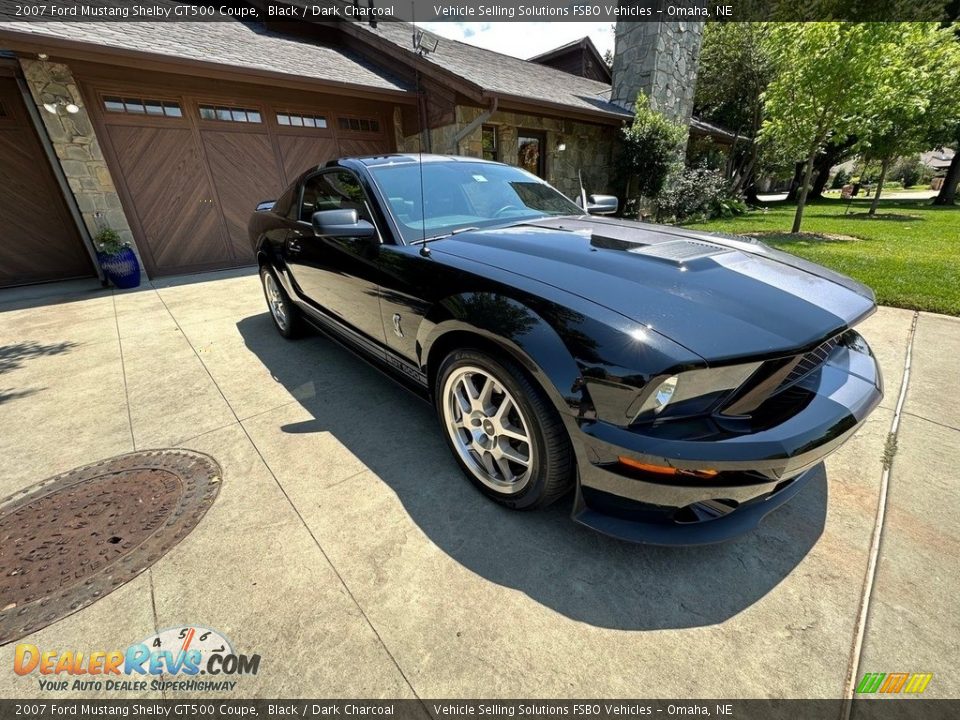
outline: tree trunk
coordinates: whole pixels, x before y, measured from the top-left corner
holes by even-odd
[[[810,155],[805,164],[803,175],[802,184],[799,191],[799,196],[793,226],[791,232],[795,234],[800,232],[803,213],[809,191],[813,167],[816,156],[816,149]]]
[[[833,167],[835,154],[830,153],[818,157],[818,161],[815,162],[816,176],[812,183],[810,191],[810,198],[821,198],[827,182],[829,178],[830,168]]]
[[[890,160],[889,158],[884,158],[881,163],[880,173],[877,181],[877,185],[875,193],[869,212],[869,216],[875,216],[884,183]]]
[[[794,203],[798,201],[800,195],[805,163],[803,162],[798,162],[795,166],[794,178],[791,181],[785,201],[788,203]]]
[[[960,148],[953,157],[942,187],[938,194],[934,200],[934,205],[953,205],[955,201],[958,188],[960,184]]]

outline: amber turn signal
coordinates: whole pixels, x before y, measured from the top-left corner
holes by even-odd
[[[635,460],[628,457],[618,456],[618,460],[621,464],[633,469],[657,474],[670,475],[682,475],[703,478],[710,478],[717,475],[718,471],[710,469],[698,470],[691,470],[681,469],[644,463]]]

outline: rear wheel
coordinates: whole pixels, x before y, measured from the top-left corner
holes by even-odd
[[[541,389],[510,361],[498,360],[479,350],[460,350],[447,355],[439,370],[435,390],[437,410],[449,445],[462,469],[481,491],[501,504],[518,509],[531,509],[547,505],[566,493],[573,483],[573,457],[566,431],[558,414]]]
[[[298,310],[287,294],[272,268],[263,265],[260,270],[260,276],[265,296],[274,325],[282,336],[289,339],[298,336],[302,328],[302,324]]]

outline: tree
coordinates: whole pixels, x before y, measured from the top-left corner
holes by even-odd
[[[694,101],[694,115],[733,130],[738,136],[732,149],[728,175],[734,191],[747,190],[752,186],[760,156],[761,147],[755,142],[763,121],[763,95],[772,77],[775,65],[769,37],[773,26],[769,23],[707,23],[704,29]]]
[[[770,40],[777,53],[776,75],[768,87],[765,97],[765,120],[760,134],[764,142],[776,142],[798,161],[804,161],[804,172],[792,232],[799,233],[815,161],[832,137],[851,135],[868,121],[870,102],[883,76],[883,52],[888,46],[887,39],[891,33],[887,23],[810,22],[777,24],[771,32]]]
[[[960,184],[960,125],[958,125],[958,129],[956,137],[956,151],[949,167],[941,189],[934,200],[934,205],[950,205],[954,204],[958,188]]]
[[[686,126],[672,121],[662,114],[650,108],[648,98],[641,92],[637,98],[633,123],[622,131],[622,151],[618,154],[619,168],[627,181],[626,194],[629,200],[633,194],[654,199],[661,191],[669,175],[681,162],[681,152],[688,130]]]
[[[862,151],[867,158],[881,163],[875,191],[869,214],[875,215],[890,165],[896,157],[914,154],[949,141],[955,120],[960,114],[960,47],[949,28],[941,28],[938,23],[897,23],[890,26],[891,32],[884,51],[882,80],[871,99],[870,118],[860,132]]]

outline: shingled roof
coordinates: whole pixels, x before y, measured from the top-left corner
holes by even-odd
[[[0,0],[0,46],[5,38],[62,41],[70,44],[123,50],[136,55],[183,59],[203,64],[311,79],[342,86],[406,93],[412,87],[351,50],[294,39],[266,30],[259,24],[236,21],[210,22],[128,22],[106,21],[74,22],[18,22],[12,19],[12,8]]]
[[[611,118],[629,119],[633,114],[609,102],[611,86],[605,83],[573,75],[554,68],[474,46],[452,39],[440,38],[437,50],[426,55],[424,61],[456,75],[491,95],[504,96],[591,112]],[[375,28],[365,24],[356,26],[404,50],[412,51],[413,26],[405,21],[379,22]]]

